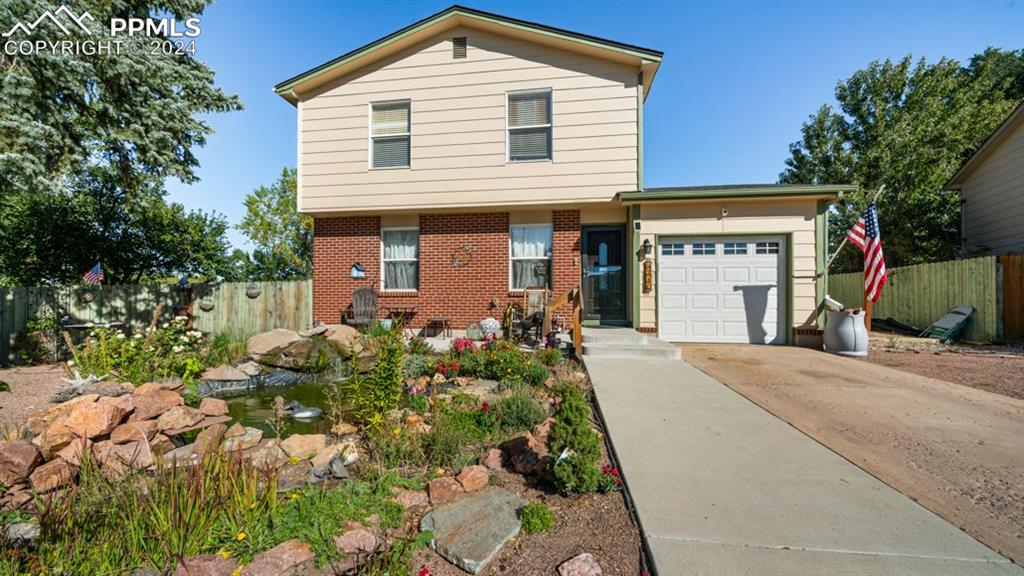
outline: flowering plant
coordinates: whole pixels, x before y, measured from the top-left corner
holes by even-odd
[[[452,350],[457,354],[461,354],[465,352],[473,353],[476,349],[476,345],[473,340],[466,338],[456,338],[452,343]]]
[[[476,421],[478,426],[483,429],[492,431],[497,429],[499,418],[494,408],[487,402],[483,402],[480,407],[476,415]]]
[[[203,365],[199,358],[207,346],[207,340],[201,332],[189,329],[187,316],[177,316],[171,321],[149,327],[142,333],[137,333],[128,338],[121,330],[97,327],[90,331],[84,343],[72,349],[73,364],[84,374],[106,375],[111,374],[135,384],[167,377],[177,377],[187,382],[195,379],[202,373]]]
[[[460,366],[458,362],[452,361],[441,361],[436,364],[435,368],[436,372],[441,374],[447,378],[452,377],[458,374],[460,370]]]
[[[598,487],[601,492],[612,492],[621,489],[622,481],[617,468],[610,465],[605,465],[602,469],[602,475],[599,480]]]

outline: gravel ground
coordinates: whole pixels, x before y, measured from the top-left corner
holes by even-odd
[[[867,362],[795,347],[684,345],[684,359],[762,407],[1018,563],[1024,561],[1024,401]]]
[[[638,576],[641,572],[641,545],[639,532],[629,516],[622,493],[588,494],[566,497],[551,492],[549,488],[531,486],[524,482],[523,477],[506,471],[492,473],[492,484],[500,486],[530,501],[541,501],[547,504],[555,516],[555,522],[546,532],[530,535],[522,533],[507,544],[482,574],[486,576],[504,575],[515,576],[554,575],[559,564],[583,552],[590,552],[600,564],[606,576]],[[428,567],[434,576],[465,576],[465,573],[428,549],[417,554],[415,568]]]
[[[12,427],[26,419],[29,415],[50,405],[49,399],[62,385],[60,378],[65,375],[58,364],[11,368],[0,370],[0,380],[10,384],[11,392],[0,392],[0,426]]]

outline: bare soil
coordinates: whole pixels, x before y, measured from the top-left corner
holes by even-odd
[[[11,428],[22,422],[31,414],[52,405],[49,400],[62,384],[60,378],[65,375],[59,364],[50,364],[36,366],[11,368],[0,370],[0,380],[10,385],[10,392],[0,392],[0,426]]]
[[[684,358],[695,366],[1018,563],[1024,563],[1024,401],[874,363],[794,347],[688,345],[683,347]],[[921,364],[906,362],[925,371]]]
[[[555,575],[561,563],[583,552],[590,552],[601,566],[605,575],[638,576],[641,572],[641,546],[640,535],[628,512],[621,492],[603,494],[595,493],[565,497],[551,492],[548,486],[527,484],[522,476],[506,471],[492,473],[492,484],[500,486],[532,502],[537,501],[546,503],[555,515],[555,521],[548,530],[535,534],[521,533],[507,544],[482,574],[486,576],[506,575],[510,576]],[[417,569],[427,566],[433,576],[465,576],[465,572],[451,564],[430,549],[417,553],[415,565]]]

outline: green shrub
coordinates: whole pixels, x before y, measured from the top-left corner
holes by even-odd
[[[405,396],[405,406],[417,414],[424,414],[430,410],[430,402],[425,394],[407,394]]]
[[[434,351],[429,344],[423,337],[418,336],[411,339],[406,345],[407,352],[411,355],[419,355],[423,356],[432,355]]]
[[[422,468],[427,462],[424,444],[424,435],[411,433],[399,423],[393,422],[388,425],[369,429],[366,432],[371,458],[383,469]]]
[[[353,414],[361,421],[371,427],[380,425],[387,413],[398,407],[403,387],[404,346],[402,328],[397,323],[389,329],[376,328],[372,331],[374,335],[365,341],[364,348],[373,351],[377,359],[371,371],[363,375],[359,370],[359,357],[355,354],[349,361],[350,375],[343,385],[350,394],[353,402]]]
[[[530,429],[546,418],[546,412],[543,407],[530,396],[519,393],[496,401],[494,409],[502,429],[508,432],[516,432]]]
[[[524,506],[520,513],[520,518],[523,531],[529,534],[542,532],[548,529],[552,524],[554,520],[554,515],[546,504],[538,502],[532,502]]]
[[[22,333],[18,335],[15,345],[18,350],[18,356],[21,363],[31,365],[55,361],[58,356],[59,344],[59,333],[56,316],[51,310],[44,310],[34,319],[27,322]]]
[[[230,329],[210,335],[206,348],[202,354],[202,363],[206,366],[218,366],[224,364],[233,364],[246,357],[248,336],[239,332]]]
[[[564,360],[564,356],[561,350],[557,348],[544,348],[534,352],[535,357],[542,365],[549,367],[553,367],[559,364]]]
[[[471,409],[443,408],[435,414],[431,431],[425,439],[425,446],[430,464],[435,467],[458,467],[472,463],[478,456],[483,443],[490,431],[480,425],[480,408]]]
[[[423,376],[431,376],[434,372],[433,363],[432,359],[426,356],[418,354],[410,354],[405,360],[403,369],[406,378],[415,378]]]
[[[601,453],[599,435],[590,426],[591,412],[584,392],[573,384],[563,384],[555,392],[562,398],[547,442],[549,451],[554,458],[551,467],[551,472],[558,490],[564,494],[580,493],[593,491],[598,487],[599,473],[597,466]],[[564,450],[566,458],[560,458]]]
[[[549,376],[549,371],[545,366],[533,360],[529,360],[523,368],[522,377],[524,381],[533,386],[542,386],[547,380]]]
[[[202,332],[187,329],[187,317],[177,317],[172,321],[166,322],[129,337],[119,330],[98,327],[91,330],[84,343],[72,349],[72,365],[81,371],[83,375],[94,374],[99,376],[116,372],[118,379],[129,381],[137,385],[145,382],[176,376],[186,381],[193,380],[202,374],[204,366],[202,359],[210,347]]]

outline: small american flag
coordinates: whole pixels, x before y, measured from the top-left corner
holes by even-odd
[[[848,240],[864,252],[865,297],[872,302],[877,302],[883,287],[887,281],[887,275],[880,234],[876,204],[873,200],[863,212],[853,227],[848,233]]]
[[[104,278],[104,273],[100,263],[98,261],[95,266],[83,275],[83,279],[90,284],[99,285]]]

